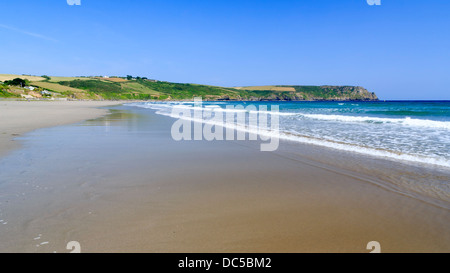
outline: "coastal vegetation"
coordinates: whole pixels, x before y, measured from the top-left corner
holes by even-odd
[[[10,98],[11,97],[16,97],[15,95],[9,92],[8,91],[8,85],[0,83],[0,97]]]
[[[27,79],[15,78],[12,80],[8,80],[4,82],[4,85],[16,86],[20,86],[23,87],[28,85],[29,83],[29,81]]]
[[[186,83],[176,83],[149,79],[145,77],[134,77],[130,75],[123,77],[96,76],[92,77],[56,77],[44,75],[40,77],[36,76],[0,75],[0,79],[5,80],[1,83],[0,97],[21,97],[28,96],[35,97],[35,94],[41,94],[35,98],[41,98],[43,93],[47,99],[56,98],[90,100],[189,100],[195,97],[201,97],[205,100],[238,100],[261,101],[268,100],[291,101],[301,101],[308,100],[312,101],[323,100],[377,100],[376,95],[361,87],[355,86],[304,86],[288,85],[233,87],[225,87]]]

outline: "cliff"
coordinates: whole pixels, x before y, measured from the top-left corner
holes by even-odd
[[[378,99],[375,93],[371,92],[360,86],[333,86],[325,85],[323,86],[280,86],[250,87],[241,87],[238,89],[240,93],[240,99],[256,101],[267,100],[294,101],[347,101],[351,100],[358,101],[377,101]]]

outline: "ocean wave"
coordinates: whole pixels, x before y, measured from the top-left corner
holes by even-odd
[[[358,122],[371,123],[390,124],[394,124],[410,126],[419,127],[424,127],[444,129],[450,130],[450,122],[446,121],[439,121],[423,119],[414,119],[409,117],[401,118],[386,118],[363,116],[355,116],[323,114],[298,114],[301,116],[308,118],[319,120],[331,121],[346,122]]]
[[[313,137],[302,135],[300,133],[292,131],[286,131],[280,133],[280,139],[284,139],[301,143],[310,144],[344,151],[348,151],[371,156],[381,157],[389,159],[413,162],[418,163],[435,165],[443,167],[450,168],[450,160],[443,158],[411,154],[388,150],[386,149],[378,149],[360,145],[347,143],[325,139]]]
[[[303,135],[293,130],[273,131],[262,128],[255,128],[241,124],[229,123],[220,123],[213,120],[196,119],[192,117],[181,117],[172,114],[170,110],[174,107],[180,107],[179,105],[147,104],[135,104],[132,106],[155,109],[157,114],[168,116],[174,118],[179,118],[196,122],[230,128],[252,134],[268,137],[275,137],[282,139],[306,144],[310,144],[339,150],[351,152],[388,159],[435,165],[443,167],[450,168],[450,161],[446,158],[412,154],[376,148],[355,144]],[[346,122],[390,123],[414,126],[450,129],[450,123],[437,121],[412,119],[408,118],[402,119],[395,119],[336,115],[308,114],[304,114],[280,112],[282,114],[302,116],[313,119]],[[200,109],[204,110],[219,110],[214,106]],[[194,111],[196,108],[192,106],[184,106],[180,106]],[[241,109],[227,109],[219,108],[223,110],[244,111]],[[267,111],[269,114],[274,112]]]
[[[271,115],[288,116],[294,116],[298,115],[297,113],[285,112],[274,111],[258,110],[251,110],[243,108],[223,108],[217,105],[204,105],[204,107],[184,105],[187,103],[180,104],[156,103],[148,103],[144,104],[140,103],[135,103],[133,104],[129,104],[127,105],[140,107],[160,110],[161,109],[170,109],[175,108],[179,109],[198,110],[210,112],[216,112],[239,113],[263,114]]]
[[[184,109],[197,110],[213,112],[218,112],[237,113],[241,113],[262,114],[272,115],[287,116],[293,116],[298,115],[297,113],[283,112],[275,111],[261,110],[251,110],[244,108],[223,108],[219,106],[215,105],[205,105],[204,107],[192,106],[180,106],[178,105],[174,108]],[[256,109],[256,105],[255,108]]]

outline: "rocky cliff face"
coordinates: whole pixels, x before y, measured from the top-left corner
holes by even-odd
[[[322,98],[329,100],[350,100],[371,101],[376,101],[379,99],[374,92],[370,92],[366,89],[362,87],[358,86],[321,86],[319,87],[322,91],[323,96],[312,96],[313,99],[318,100]]]
[[[223,96],[216,99],[223,100],[238,100],[261,101],[377,101],[378,99],[375,93],[371,92],[360,86],[331,86],[328,85],[324,86],[275,86],[278,87],[290,87],[296,91],[284,91],[262,90],[249,90],[244,88],[239,91],[239,95],[235,97],[231,96]]]

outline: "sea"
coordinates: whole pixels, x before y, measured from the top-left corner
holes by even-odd
[[[213,110],[217,113],[221,111],[226,112],[247,113],[246,124],[240,124],[237,128],[249,131],[255,130],[249,121],[256,113],[277,116],[279,124],[277,130],[279,138],[295,142],[311,144],[356,153],[398,161],[450,168],[450,101],[372,101],[368,102],[358,101],[295,102],[285,101],[258,102],[250,101],[204,101],[200,104],[194,101],[186,101],[174,102],[143,102],[127,104],[131,106],[156,110],[157,114],[175,117],[174,108],[184,108],[192,111],[192,115],[183,117],[194,119],[193,112],[201,107],[203,111],[202,121],[206,123],[216,120],[209,112]],[[231,123],[237,123],[239,119],[235,118]]]

